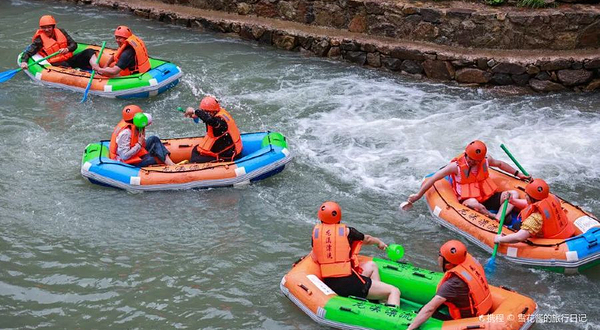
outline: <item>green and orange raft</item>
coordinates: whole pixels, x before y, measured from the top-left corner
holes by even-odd
[[[182,74],[181,69],[176,65],[167,61],[150,58],[151,68],[148,72],[110,78],[99,75],[95,75],[88,94],[112,98],[144,98],[156,95],[166,91],[177,85]],[[29,68],[23,71],[36,82],[47,86],[61,88],[80,92],[84,92],[90,79],[91,72],[84,70],[50,65],[49,61],[43,61],[38,64],[33,64],[44,57],[37,53],[28,60]],[[76,54],[87,49],[99,50],[100,46],[79,43],[77,49],[73,52]],[[105,48],[99,64],[105,63],[117,50]],[[22,52],[18,57],[17,62],[20,63]]]

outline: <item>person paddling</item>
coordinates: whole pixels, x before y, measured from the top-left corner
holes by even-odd
[[[476,140],[468,144],[464,152],[451,160],[449,164],[437,172],[424,183],[418,192],[409,196],[407,203],[412,204],[420,199],[435,183],[435,182],[448,176],[452,178],[452,183],[454,191],[459,201],[464,205],[482,214],[499,220],[500,216],[500,211],[495,215],[488,210],[499,210],[501,202],[502,193],[489,175],[489,167],[495,167],[512,174],[522,179],[530,178],[521,173],[510,165],[503,161],[495,159],[488,155],[486,146],[482,141]],[[514,198],[518,198],[518,193],[515,189],[506,191]],[[507,209],[507,216],[511,211],[513,206],[509,205]]]
[[[54,66],[60,66],[84,69],[91,69],[95,59],[95,50],[91,49],[87,49],[74,55],[73,53],[77,48],[77,44],[64,29],[56,28],[56,21],[54,17],[50,15],[43,15],[39,21],[39,28],[34,35],[32,39],[32,44],[27,47],[21,58],[20,68],[24,69],[28,68],[28,60],[33,56],[38,53],[42,56],[46,56],[60,50],[60,54],[48,59],[48,62]]]

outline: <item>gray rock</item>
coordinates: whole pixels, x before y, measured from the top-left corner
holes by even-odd
[[[509,85],[513,83],[513,81],[510,75],[511,74],[503,73],[494,73],[490,81],[490,83],[498,85]]]
[[[328,40],[324,39],[320,41],[315,40],[312,44],[311,49],[317,56],[325,56],[328,54],[330,47]]]
[[[537,61],[536,64],[540,69],[542,71],[554,71],[564,69],[568,69],[571,65],[571,61],[566,59],[557,59],[559,60],[547,61]]]
[[[489,82],[491,78],[492,74],[489,72],[483,70],[472,68],[466,68],[456,71],[455,78],[457,82],[464,83],[474,83],[483,84]]]
[[[526,67],[522,65],[513,63],[508,63],[504,62],[496,65],[492,68],[492,72],[497,73],[503,73],[515,75],[518,75],[526,72]]]
[[[530,75],[526,73],[522,73],[524,74],[512,75],[512,79],[516,85],[523,86],[527,85],[528,82],[530,78]]]
[[[420,61],[410,60],[404,60],[399,68],[403,71],[413,74],[419,74],[423,72],[423,67]]]
[[[585,70],[561,70],[557,72],[558,80],[566,86],[573,86],[585,84],[589,82],[592,78],[593,74],[591,71]]]
[[[420,11],[423,21],[435,23],[441,22],[440,21],[441,16],[442,16],[440,11],[436,9],[426,8],[421,8]]]
[[[381,67],[382,63],[381,62],[381,56],[379,52],[375,52],[371,53],[367,53],[367,61],[366,59],[367,65],[374,67]]]
[[[450,63],[446,61],[431,60],[427,60],[423,62],[423,66],[425,73],[428,77],[433,79],[450,80],[454,77],[455,73],[454,69]]]
[[[535,76],[535,79],[542,80],[549,80],[551,79],[550,75],[546,72],[544,71],[545,72],[541,72]]]
[[[592,81],[583,89],[586,91],[592,91],[600,88],[600,79],[596,79]]]
[[[346,51],[345,53],[343,52],[342,54],[344,59],[357,64],[364,65],[366,62],[366,53],[361,51]]]
[[[566,88],[562,85],[548,80],[544,80],[532,79],[529,82],[529,86],[534,90],[538,92],[556,92],[566,90]]]
[[[405,48],[395,47],[397,48],[393,48],[390,52],[390,56],[396,58],[404,60],[424,60],[425,58],[424,54],[419,51],[406,49]]]
[[[584,64],[584,68],[589,69],[595,69],[600,68],[600,59],[596,59],[589,61]]]
[[[381,56],[381,61],[384,67],[393,71],[399,71],[401,70],[401,66],[403,61],[399,59],[385,56]]]

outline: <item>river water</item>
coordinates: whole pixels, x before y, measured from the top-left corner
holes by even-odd
[[[0,71],[14,68],[16,55],[28,44],[41,15],[51,13],[76,41],[99,43],[106,39],[115,48],[112,33],[116,25],[125,24],[146,41],[151,55],[176,62],[185,72],[181,84],[169,93],[136,102],[155,117],[150,132],[164,138],[203,134],[203,128],[175,112],[175,106],[194,106],[205,93],[215,94],[235,117],[242,131],[276,130],[286,135],[296,159],[281,174],[243,189],[230,188],[150,193],[130,193],[89,184],[80,175],[81,153],[88,143],[108,138],[126,101],[92,97],[82,106],[81,94],[38,86],[21,73],[0,86],[0,328],[25,329],[185,328],[190,329],[318,329],[317,325],[279,292],[279,281],[296,259],[308,252],[317,208],[325,200],[335,200],[342,204],[345,222],[364,232],[406,246],[406,261],[435,270],[438,246],[457,236],[434,223],[423,201],[411,213],[398,213],[398,204],[419,187],[421,177],[443,165],[476,137],[487,142],[492,156],[509,161],[498,145],[504,143],[532,175],[546,178],[554,192],[596,214],[600,214],[600,115],[597,111],[600,93],[521,96],[496,96],[482,90],[447,86],[278,50],[220,34],[202,33],[143,19],[110,10],[62,3],[8,0],[0,2]],[[600,329],[600,268],[570,276],[521,267],[501,260],[491,284],[508,286],[536,299],[542,315],[582,314],[586,322],[537,324],[536,329]],[[490,256],[471,244],[470,252],[483,261]],[[370,246],[362,251],[367,254],[384,255]]]

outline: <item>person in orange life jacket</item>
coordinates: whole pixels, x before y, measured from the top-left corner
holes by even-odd
[[[32,39],[32,44],[27,47],[21,59],[20,67],[27,70],[28,66],[27,62],[30,58],[39,52],[42,56],[46,56],[58,51],[61,53],[47,60],[54,66],[60,66],[86,69],[90,69],[92,65],[92,58],[95,54],[94,49],[87,49],[75,55],[72,54],[77,48],[77,44],[67,33],[64,29],[56,28],[56,21],[51,15],[43,15],[39,21],[39,27]]]
[[[118,26],[114,33],[116,42],[119,47],[117,51],[108,61],[103,68],[94,62],[93,68],[101,75],[110,77],[121,76],[126,76],[137,73],[144,73],[150,70],[151,68],[147,51],[145,44],[140,38],[133,34],[129,28],[125,26]]]
[[[499,220],[501,212],[499,212],[495,215],[488,209],[499,210],[501,205],[500,201],[502,194],[489,176],[488,167],[495,167],[509,173],[513,174],[521,179],[528,179],[529,177],[524,175],[505,162],[493,158],[487,154],[487,147],[482,141],[476,140],[468,144],[464,153],[452,159],[450,163],[438,171],[424,183],[419,191],[415,194],[410,195],[407,202],[411,204],[419,200],[428,189],[432,187],[435,182],[448,176],[452,177],[454,191],[462,204],[482,214]],[[508,193],[515,198],[519,197],[517,191],[509,189]],[[510,213],[513,207],[512,205],[508,205],[506,215]]]
[[[509,196],[509,203],[514,205],[522,210],[519,215],[522,222],[520,229],[515,233],[504,236],[497,235],[494,240],[495,243],[514,243],[526,241],[529,237],[536,236],[540,236],[544,238],[555,238],[562,239],[571,237],[575,233],[575,229],[562,208],[560,202],[557,197],[549,193],[549,187],[545,181],[541,179],[535,179],[525,187],[526,199],[515,199]]]
[[[232,161],[242,153],[242,144],[240,132],[233,118],[226,110],[222,108],[217,100],[213,97],[207,96],[202,99],[198,110],[188,106],[184,114],[185,117],[194,118],[198,118],[204,122],[206,126],[207,133],[200,144],[194,147],[192,151],[190,162],[195,163],[200,163],[214,161]]]
[[[157,158],[163,163],[167,165],[174,165],[169,156],[169,152],[164,146],[158,137],[152,135],[145,140],[145,128],[139,129],[133,124],[133,119],[137,113],[143,113],[142,109],[138,106],[134,105],[126,105],[122,111],[122,120],[115,127],[112,134],[109,147],[109,157],[135,166],[142,167],[157,164]]]
[[[439,251],[438,263],[445,274],[439,284],[435,295],[419,312],[407,330],[416,329],[433,315],[437,319],[448,320],[466,318],[483,315],[489,312],[492,306],[492,298],[483,267],[470,255],[462,242],[455,240],[451,240],[442,245]],[[447,305],[450,316],[437,312],[442,305]]]
[[[378,238],[363,234],[353,228],[340,223],[342,214],[340,206],[336,203],[328,201],[321,205],[318,212],[318,217],[321,222],[313,228],[311,257],[320,266],[321,274],[324,283],[340,296],[355,296],[370,299],[382,300],[386,299],[387,303],[399,306],[400,302],[400,293],[399,289],[389,284],[381,282],[377,265],[372,261],[359,264],[357,256],[361,245],[375,245],[383,251],[388,247]]]

